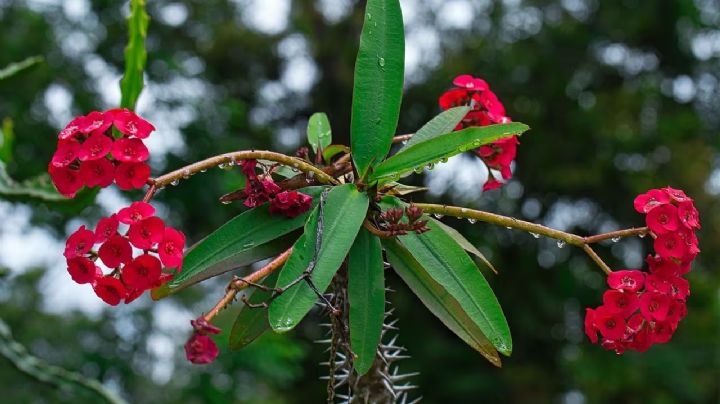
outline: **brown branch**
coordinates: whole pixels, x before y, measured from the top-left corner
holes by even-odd
[[[608,275],[612,273],[612,271],[610,268],[597,254],[588,244],[583,244],[582,248],[600,268]]]
[[[413,134],[407,134],[395,136],[393,137],[392,142],[394,144],[401,143],[407,141],[413,137],[414,136],[414,132]]]
[[[205,320],[209,322],[222,310],[234,302],[236,295],[243,289],[253,284],[257,283],[280,268],[287,261],[292,251],[292,247],[278,256],[262,268],[243,278],[237,279],[233,279],[228,286],[224,295],[207,314],[203,316]]]
[[[639,228],[633,228],[610,232],[586,237],[584,238],[584,242],[587,244],[595,243],[609,239],[615,239],[619,238],[626,237],[638,236],[643,237],[649,233],[649,229],[646,227],[641,227]]]
[[[319,182],[329,184],[338,184],[337,180],[320,169],[305,161],[295,157],[291,157],[283,154],[269,151],[237,151],[216,156],[191,164],[168,173],[154,179],[154,183],[157,188],[163,188],[176,181],[179,181],[197,173],[225,164],[233,164],[239,161],[260,159],[273,161],[296,169],[305,173],[312,173]]]

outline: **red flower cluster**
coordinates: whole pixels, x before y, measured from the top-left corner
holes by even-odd
[[[269,212],[273,214],[281,214],[290,218],[294,218],[310,209],[312,205],[312,197],[308,195],[295,191],[286,191],[280,192],[281,188],[269,177],[260,180],[256,172],[257,160],[247,160],[242,162],[241,168],[247,179],[244,194],[245,200],[244,205],[248,207],[255,207],[270,201]]]
[[[115,182],[123,191],[143,187],[150,175],[150,167],[144,163],[149,158],[149,152],[142,139],[146,139],[155,128],[148,122],[128,109],[112,109],[104,112],[94,111],[87,115],[75,118],[59,133],[57,149],[53,156],[48,168],[52,181],[60,193],[71,198],[84,186],[91,187],[106,187]],[[123,136],[117,139],[113,137],[111,129],[113,125]]]
[[[682,191],[669,188],[654,189],[638,196],[633,203],[637,211],[646,214],[646,224],[654,239],[655,254],[647,257],[649,273],[633,270],[616,271],[609,275],[607,281],[611,289],[603,294],[603,304],[595,309],[586,309],[585,332],[593,343],[598,343],[598,331],[601,335],[601,345],[608,350],[615,350],[619,355],[627,349],[644,352],[655,343],[665,343],[669,341],[677,328],[679,321],[687,315],[686,298],[690,295],[689,282],[681,276],[690,271],[692,262],[699,252],[695,231],[700,228],[699,217],[692,200]]]
[[[81,227],[67,239],[64,255],[67,260],[68,270],[73,280],[80,284],[90,283],[95,292],[103,301],[114,306],[123,301],[127,304],[141,295],[146,290],[158,287],[173,277],[171,271],[163,271],[163,267],[181,269],[182,265],[185,240],[183,233],[168,226],[159,218],[154,216],[155,210],[152,206],[144,202],[136,202],[109,217],[102,218],[94,231]],[[98,258],[108,268],[113,270],[106,276],[96,263]],[[118,231],[121,224],[129,226],[123,236]],[[133,248],[143,250],[143,254],[133,257]],[[101,244],[97,250],[93,250],[94,244]]]
[[[485,126],[493,124],[506,123],[512,120],[505,115],[506,111],[503,105],[489,87],[486,81],[469,75],[462,75],[455,78],[453,84],[457,87],[445,92],[439,99],[440,107],[444,110],[459,106],[470,105],[472,109],[455,129],[460,130],[468,127]],[[519,142],[517,136],[513,136],[476,149],[475,153],[482,159],[489,169],[498,170],[505,181],[513,176],[509,164],[515,159],[517,146]],[[503,185],[490,170],[488,180],[483,187],[484,191],[498,188]]]
[[[195,364],[207,364],[212,362],[219,354],[219,350],[216,344],[207,334],[219,334],[222,330],[210,324],[202,317],[195,320],[191,320],[191,324],[194,328],[194,332],[185,345],[186,358],[191,362]]]

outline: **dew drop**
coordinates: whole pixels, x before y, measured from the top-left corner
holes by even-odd
[[[243,248],[250,248],[254,246],[254,242],[248,242],[250,243],[245,243],[243,246]]]
[[[509,230],[513,228],[510,226],[506,226],[506,230],[507,229]]]
[[[434,213],[433,215],[436,219],[440,219],[444,217],[444,215],[440,213]]]
[[[204,169],[200,170],[201,173],[203,173],[207,172],[207,169]]]
[[[565,245],[566,244],[565,241],[562,240],[558,240],[557,243],[557,247],[559,248],[563,248]]]
[[[442,163],[446,163],[448,162],[448,158],[444,157],[446,158],[443,158],[439,161]]]
[[[474,224],[477,223],[477,219],[473,218],[469,218],[467,219],[470,224]]]
[[[231,159],[228,163],[228,166],[233,166],[237,163],[235,161]]]
[[[372,15],[371,13],[367,13],[367,18],[368,20],[372,20]]]
[[[531,231],[530,235],[531,234],[533,238],[537,239],[541,236],[540,235],[536,233],[532,233]]]
[[[233,201],[228,200],[224,200],[220,202],[224,205],[227,205],[231,203]]]
[[[171,184],[171,185],[176,186],[178,186],[180,182],[180,180],[178,179],[176,179],[172,181]]]
[[[435,163],[431,163],[427,165],[427,169],[429,170],[433,170],[435,167]]]
[[[419,174],[423,172],[423,168],[421,167],[416,167],[414,170],[415,173]]]
[[[400,143],[403,145],[406,145],[408,142],[408,140],[404,140]]]
[[[638,236],[641,238],[646,238],[644,237],[648,234],[644,233],[640,233]]]
[[[220,163],[218,166],[218,168],[223,169],[225,169],[226,165],[225,163]]]
[[[187,170],[184,170],[183,174],[183,178],[185,179],[189,179],[191,175],[190,171],[186,169]]]
[[[378,64],[382,69],[385,65],[385,59],[382,57],[378,57]]]
[[[621,238],[619,237],[614,237],[610,240],[614,243],[615,243],[619,242]]]

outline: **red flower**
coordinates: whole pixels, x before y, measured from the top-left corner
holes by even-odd
[[[687,309],[686,305],[684,301],[675,300],[671,302],[667,315],[667,321],[675,326],[685,317],[687,313]]]
[[[667,204],[660,206],[658,206],[648,212],[646,218],[646,223],[649,229],[657,235],[675,231],[678,229],[680,222],[677,208],[671,204]]]
[[[670,341],[674,332],[674,328],[669,322],[663,321],[658,321],[654,323],[653,330],[653,343],[666,343]]]
[[[112,236],[102,244],[98,252],[99,257],[106,266],[110,268],[116,268],[128,262],[132,259],[132,249],[128,241],[123,237],[117,234]]]
[[[185,243],[185,237],[183,233],[167,226],[164,231],[164,235],[162,240],[159,245],[158,250],[162,263],[167,267],[181,267],[183,259],[183,251]]]
[[[682,274],[681,267],[675,260],[662,258],[658,256],[652,256],[650,255],[645,259],[648,264],[650,272],[664,278],[668,278],[676,276]]]
[[[68,271],[73,281],[79,284],[92,283],[98,278],[102,277],[102,271],[90,260],[84,257],[76,257],[67,259]]]
[[[662,293],[654,291],[649,291],[644,293],[640,298],[640,310],[647,321],[664,321],[667,316],[671,301],[668,296]]]
[[[76,160],[78,156],[78,153],[81,147],[81,144],[74,141],[58,141],[58,147],[56,151],[53,155],[51,162],[53,166],[58,167],[66,167]]]
[[[241,162],[241,169],[242,173],[246,176],[248,180],[253,180],[257,178],[256,169],[257,164],[257,160],[245,160]]]
[[[624,319],[620,314],[612,312],[602,305],[595,310],[594,323],[604,338],[611,340],[620,340],[624,336],[626,324]]]
[[[479,100],[483,107],[487,110],[491,120],[496,121],[505,116],[506,112],[504,107],[495,94],[492,91],[488,90],[480,93],[479,96]]]
[[[109,186],[113,181],[115,174],[115,168],[109,160],[102,158],[104,159],[86,161],[80,164],[80,176],[84,184],[89,187],[99,186],[104,187]]]
[[[661,292],[659,293],[666,294],[670,293],[670,285],[666,279],[659,276],[660,275],[651,274],[646,277],[645,282],[645,287],[646,291]]]
[[[688,246],[678,233],[665,233],[658,236],[654,241],[654,249],[661,258],[673,258],[682,259],[690,252]]]
[[[294,218],[310,209],[312,205],[312,197],[302,193],[294,191],[286,191],[277,194],[274,199],[271,200],[269,210],[270,213],[275,214],[279,213],[290,218]]]
[[[687,202],[692,202],[692,199],[687,196],[684,192],[684,191],[676,189],[673,188],[668,186],[668,187],[662,189],[662,191],[666,192],[673,201],[678,203]]]
[[[271,180],[253,180],[249,179],[245,191],[246,198],[244,205],[252,208],[263,204],[275,196],[282,189]]]
[[[113,117],[113,122],[117,129],[122,133],[129,136],[134,136],[140,139],[147,138],[154,129],[155,131],[155,127],[147,121],[137,115],[133,112],[126,109],[115,109],[107,112],[111,112]]]
[[[475,78],[471,75],[466,74],[458,76],[454,79],[453,84],[458,87],[463,87],[469,90],[478,91],[485,91],[490,89],[486,81],[478,78]]]
[[[95,232],[95,243],[101,243],[107,240],[112,236],[116,234],[119,226],[119,223],[117,219],[117,215],[115,213],[109,217],[107,217],[100,219],[96,227]]]
[[[699,214],[692,201],[686,201],[678,204],[678,213],[680,222],[687,227],[693,229],[691,228],[700,229],[701,227],[699,221]]]
[[[642,316],[638,314],[634,316],[630,319],[629,323],[635,319],[639,319],[639,325],[636,331],[632,335],[631,340],[626,344],[627,348],[640,352],[645,352],[653,345],[654,341],[653,335],[647,323],[643,320]]]
[[[130,241],[135,247],[146,250],[151,248],[162,240],[165,226],[163,221],[160,218],[153,216],[134,223],[130,227],[128,231],[128,236]]]
[[[597,343],[598,339],[597,333],[597,329],[594,324],[595,318],[595,310],[588,308],[586,308],[586,314],[584,324],[584,329],[586,334],[592,343]]]
[[[463,89],[451,89],[440,96],[439,100],[439,104],[442,109],[445,110],[455,107],[467,105],[470,103],[470,96],[467,90]]]
[[[483,186],[483,191],[487,191],[495,189],[500,188],[503,184],[493,177],[492,174],[489,174],[489,177],[487,181]]]
[[[664,190],[656,189],[652,189],[645,193],[637,196],[634,201],[634,206],[636,210],[640,213],[647,213],[655,207],[666,204],[670,202],[670,195]]]
[[[66,126],[58,135],[59,140],[64,140],[69,139],[75,136],[79,131],[79,127],[85,117],[77,117],[70,121]]]
[[[150,175],[150,167],[144,163],[120,163],[117,167],[115,174],[115,181],[119,188],[123,190],[127,190],[141,188],[145,185]]]
[[[118,212],[117,216],[118,220],[122,223],[129,224],[133,224],[138,222],[149,217],[153,216],[155,212],[155,208],[151,205],[145,202],[133,202],[130,206],[122,209]]]
[[[80,118],[80,123],[79,128],[80,132],[87,134],[87,133],[96,132],[101,133],[106,131],[112,124],[112,120],[108,117],[106,113],[96,111],[92,111],[87,115]]]
[[[116,140],[113,145],[111,151],[112,155],[116,160],[124,162],[133,162],[137,163],[146,161],[149,157],[149,152],[142,140],[135,138],[130,139],[128,138],[122,138]]]
[[[191,362],[195,364],[207,364],[212,362],[219,354],[219,350],[217,346],[211,338],[205,335],[201,335],[194,332],[190,339],[186,342],[185,346],[186,358]]]
[[[48,169],[52,181],[59,193],[67,197],[72,198],[84,186],[78,170],[75,170],[68,167],[56,167],[51,164]]]
[[[122,282],[117,278],[110,276],[105,276],[98,279],[93,287],[95,294],[108,304],[114,306],[120,303],[120,301],[124,299],[126,295],[126,290]]]
[[[639,302],[636,293],[626,293],[615,290],[607,290],[603,295],[603,303],[609,312],[616,313],[626,317],[633,313],[639,306]]]
[[[615,271],[608,275],[607,282],[612,289],[621,290],[628,292],[635,292],[642,288],[644,280],[644,275],[641,271],[635,270],[622,270],[620,271]]]
[[[122,279],[129,288],[141,290],[152,288],[160,277],[161,275],[161,262],[155,257],[147,254],[143,254],[136,258],[130,263],[123,268],[122,275]]]
[[[72,234],[67,240],[64,255],[68,259],[84,255],[92,249],[95,239],[95,234],[83,225]]]
[[[80,161],[95,160],[103,158],[110,152],[113,144],[113,142],[111,138],[101,133],[96,132],[88,137],[82,145],[78,153],[78,157]]]
[[[689,283],[686,279],[679,277],[674,277],[669,280],[669,292],[670,296],[674,299],[685,301],[685,300],[690,294]]]

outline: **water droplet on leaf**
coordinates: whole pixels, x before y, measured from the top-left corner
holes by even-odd
[[[385,66],[385,59],[382,57],[378,57],[378,64],[381,68]]]

